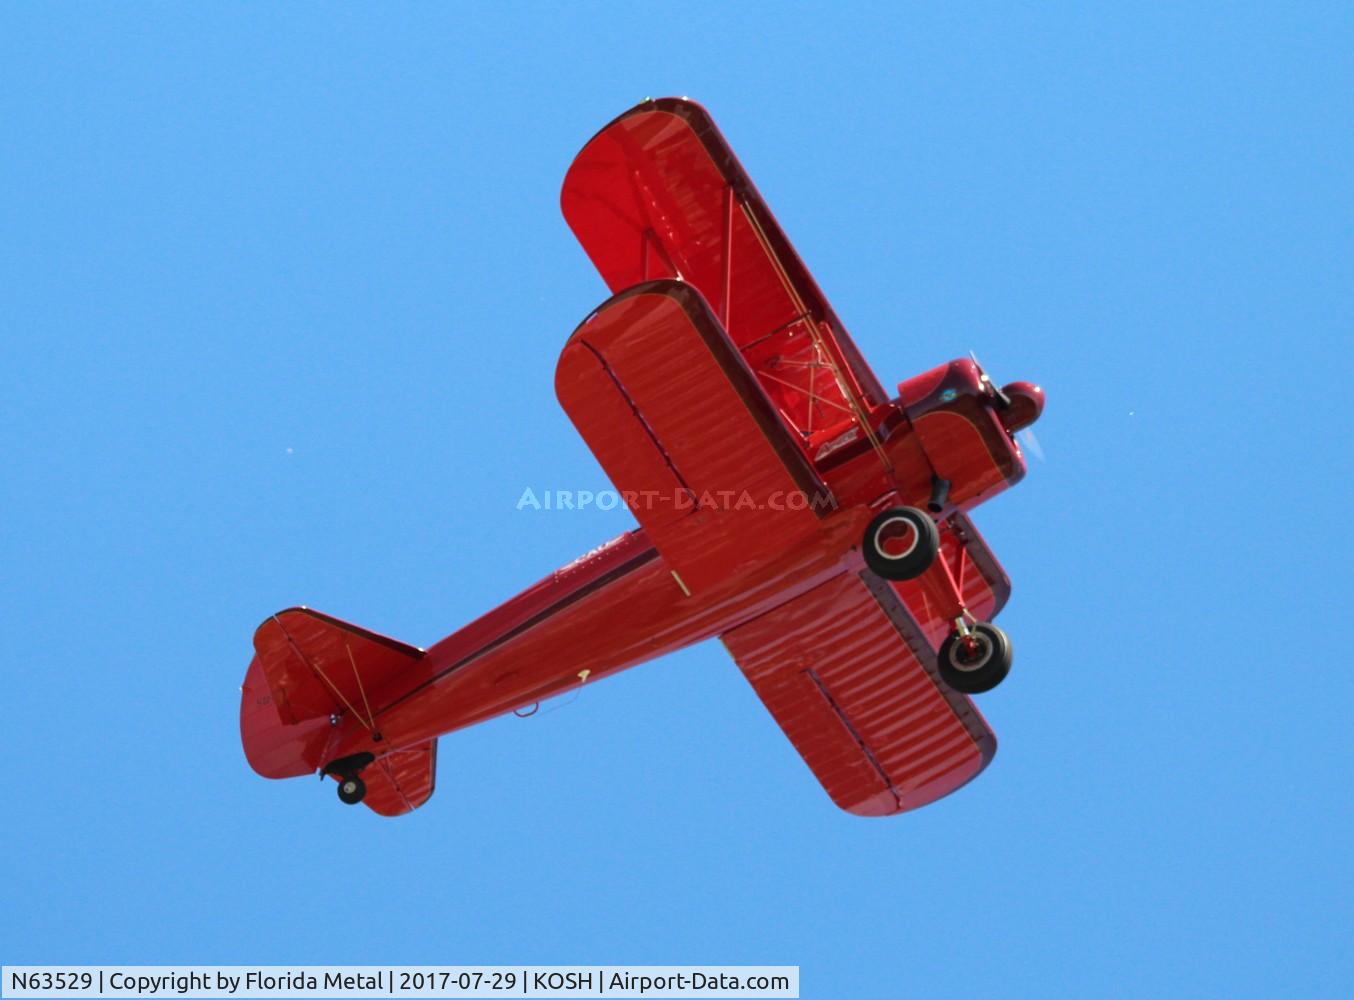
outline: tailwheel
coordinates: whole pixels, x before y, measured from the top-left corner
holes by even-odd
[[[912,579],[922,574],[934,561],[939,551],[939,533],[933,518],[913,506],[887,509],[874,518],[866,528],[863,541],[863,552],[867,566],[881,578],[897,581]]]
[[[983,693],[997,686],[1007,675],[1011,667],[1013,654],[1010,640],[1002,630],[988,623],[979,623],[954,631],[941,646],[938,659],[941,679],[953,690],[967,694]]]
[[[349,805],[355,805],[362,801],[366,793],[366,787],[364,782],[358,775],[340,778],[338,785],[338,795],[341,801]]]

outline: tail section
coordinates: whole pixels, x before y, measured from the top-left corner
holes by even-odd
[[[313,774],[320,768],[335,730],[327,717],[310,719],[304,722],[292,724],[283,722],[275,705],[260,659],[256,656],[249,666],[242,688],[241,713],[240,719],[242,743],[247,760],[255,772],[264,777],[276,779]]]
[[[361,773],[367,790],[362,802],[380,815],[394,817],[411,811],[426,803],[434,791],[436,769],[437,741],[433,739],[406,749],[394,752],[379,758]]]
[[[407,686],[419,682],[425,651],[305,608],[291,608],[268,618],[254,635],[255,654],[241,689],[241,738],[247,760],[255,772],[267,778],[293,777],[331,770],[339,733],[338,718],[352,716],[365,723],[375,723],[374,711]],[[366,804],[379,814],[393,816],[416,809],[431,797],[435,780],[436,740],[385,753],[362,768]]]
[[[419,665],[425,651],[305,608],[292,608],[271,616],[257,630],[254,637],[256,656],[280,719],[288,725],[347,712],[361,718],[370,718],[373,696]]]

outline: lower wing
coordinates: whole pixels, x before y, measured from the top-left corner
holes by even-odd
[[[936,671],[934,647],[894,586],[866,571],[858,575],[844,574],[721,637],[743,673],[835,803],[846,811],[865,816],[885,816],[918,808],[953,792],[979,774],[995,755],[996,738],[970,699],[943,686]]]

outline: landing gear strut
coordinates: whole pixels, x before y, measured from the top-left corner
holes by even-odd
[[[952,690],[966,694],[983,693],[995,687],[1008,675],[1012,662],[1012,645],[1005,633],[994,625],[977,621],[965,606],[963,583],[967,550],[960,545],[959,565],[954,572],[940,553],[939,531],[931,515],[915,507],[896,507],[882,511],[865,529],[862,547],[866,565],[878,576],[891,581],[917,580],[924,596],[927,616],[953,622],[953,630],[938,649],[938,669],[941,681]],[[937,478],[933,484],[932,504],[942,508],[948,496],[949,482]]]

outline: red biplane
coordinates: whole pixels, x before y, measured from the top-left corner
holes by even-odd
[[[1014,435],[1042,413],[1043,390],[1024,381],[998,388],[972,359],[950,361],[900,384],[891,398],[865,362],[705,109],[685,99],[648,100],[612,121],[583,148],[566,174],[561,199],[565,219],[614,293],[568,337],[555,372],[558,400],[639,522],[638,528],[592,551],[427,650],[407,645],[305,608],[282,610],[260,625],[242,691],[241,728],[245,755],[256,773],[272,779],[318,773],[336,778],[340,798],[392,816],[416,809],[434,792],[437,736],[543,701],[692,643],[718,637],[837,806],[859,815],[893,815],[931,802],[969,782],[993,758],[996,739],[968,696],[995,687],[1009,672],[1012,645],[991,621],[1009,597],[1008,579],[966,513],[1022,478],[1026,465]]]

